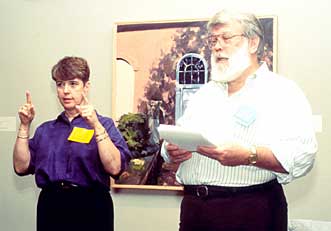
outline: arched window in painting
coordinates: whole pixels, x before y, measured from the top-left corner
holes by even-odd
[[[187,103],[191,95],[195,93],[201,86],[207,82],[208,78],[208,65],[205,59],[201,55],[194,53],[187,53],[181,58],[177,64],[176,69],[176,108],[175,115],[176,121],[184,112],[186,108]]]

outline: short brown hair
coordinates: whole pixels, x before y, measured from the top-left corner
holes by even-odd
[[[52,78],[54,81],[61,80],[71,80],[77,78],[78,78],[82,80],[84,84],[89,80],[90,70],[87,62],[85,59],[78,57],[65,57],[59,61],[55,66],[53,66],[51,73],[52,74]]]

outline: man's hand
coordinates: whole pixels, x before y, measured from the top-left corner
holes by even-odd
[[[29,126],[34,118],[35,114],[35,111],[34,106],[32,103],[32,99],[31,95],[29,91],[26,91],[26,103],[22,106],[20,107],[18,112],[20,120],[22,125],[27,126]]]
[[[169,143],[166,146],[167,151],[169,155],[171,162],[176,163],[178,164],[191,158],[192,157],[192,153],[191,152],[184,149],[180,149],[177,145]]]
[[[81,104],[76,106],[76,107],[79,112],[79,113],[86,121],[92,128],[97,128],[95,127],[99,124],[99,120],[98,119],[94,108],[93,105],[89,104],[89,102],[85,94],[83,93],[82,92],[83,100]]]
[[[247,165],[248,163],[248,158],[250,154],[250,150],[247,148],[243,146],[236,144],[225,144],[219,147],[202,146],[198,146],[197,151],[201,154],[211,158],[219,161],[222,165],[226,166],[230,166]]]

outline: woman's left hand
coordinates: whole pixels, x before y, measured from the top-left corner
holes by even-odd
[[[76,106],[77,109],[79,113],[86,121],[92,128],[94,128],[98,125],[99,121],[97,117],[95,109],[94,109],[93,105],[89,104],[89,102],[85,94],[83,93],[82,92],[83,100],[81,104]]]

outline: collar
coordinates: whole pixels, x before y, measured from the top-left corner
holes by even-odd
[[[260,66],[255,72],[255,73],[249,76],[248,77],[247,79],[249,80],[258,78],[260,76],[264,74],[265,73],[271,71],[268,68],[267,64],[264,62],[260,62]]]
[[[264,62],[260,62],[260,65],[258,69],[252,75],[248,76],[244,85],[244,86],[251,83],[250,82],[255,80],[259,78],[265,74],[265,73],[270,71],[266,63]],[[228,88],[228,83],[223,82],[219,82],[211,80],[214,84],[222,88],[223,90],[227,92]]]
[[[61,112],[56,119],[57,122],[65,122],[70,123],[66,115],[65,116],[65,111]],[[78,118],[82,118],[80,117],[82,116],[78,115],[74,118],[72,119],[74,120]]]
[[[269,71],[267,64],[264,62],[260,62],[260,65],[258,69],[251,75],[247,77],[247,80],[254,79],[255,79],[262,74]],[[225,89],[227,89],[227,87],[228,83],[224,82],[220,82],[211,80],[211,81],[220,86],[221,86]]]
[[[65,114],[65,111],[62,112],[57,116],[56,121],[62,121],[69,122],[69,121]],[[74,118],[72,119],[74,120],[78,118],[82,118],[80,114],[78,115]],[[97,111],[96,110],[96,114],[99,119],[99,117],[101,115],[99,115]]]
[[[247,87],[255,85],[256,81],[258,81],[265,76],[267,72],[271,72],[270,71],[266,63],[264,62],[260,62],[260,65],[258,69],[251,75],[247,77],[244,87],[247,86]]]

